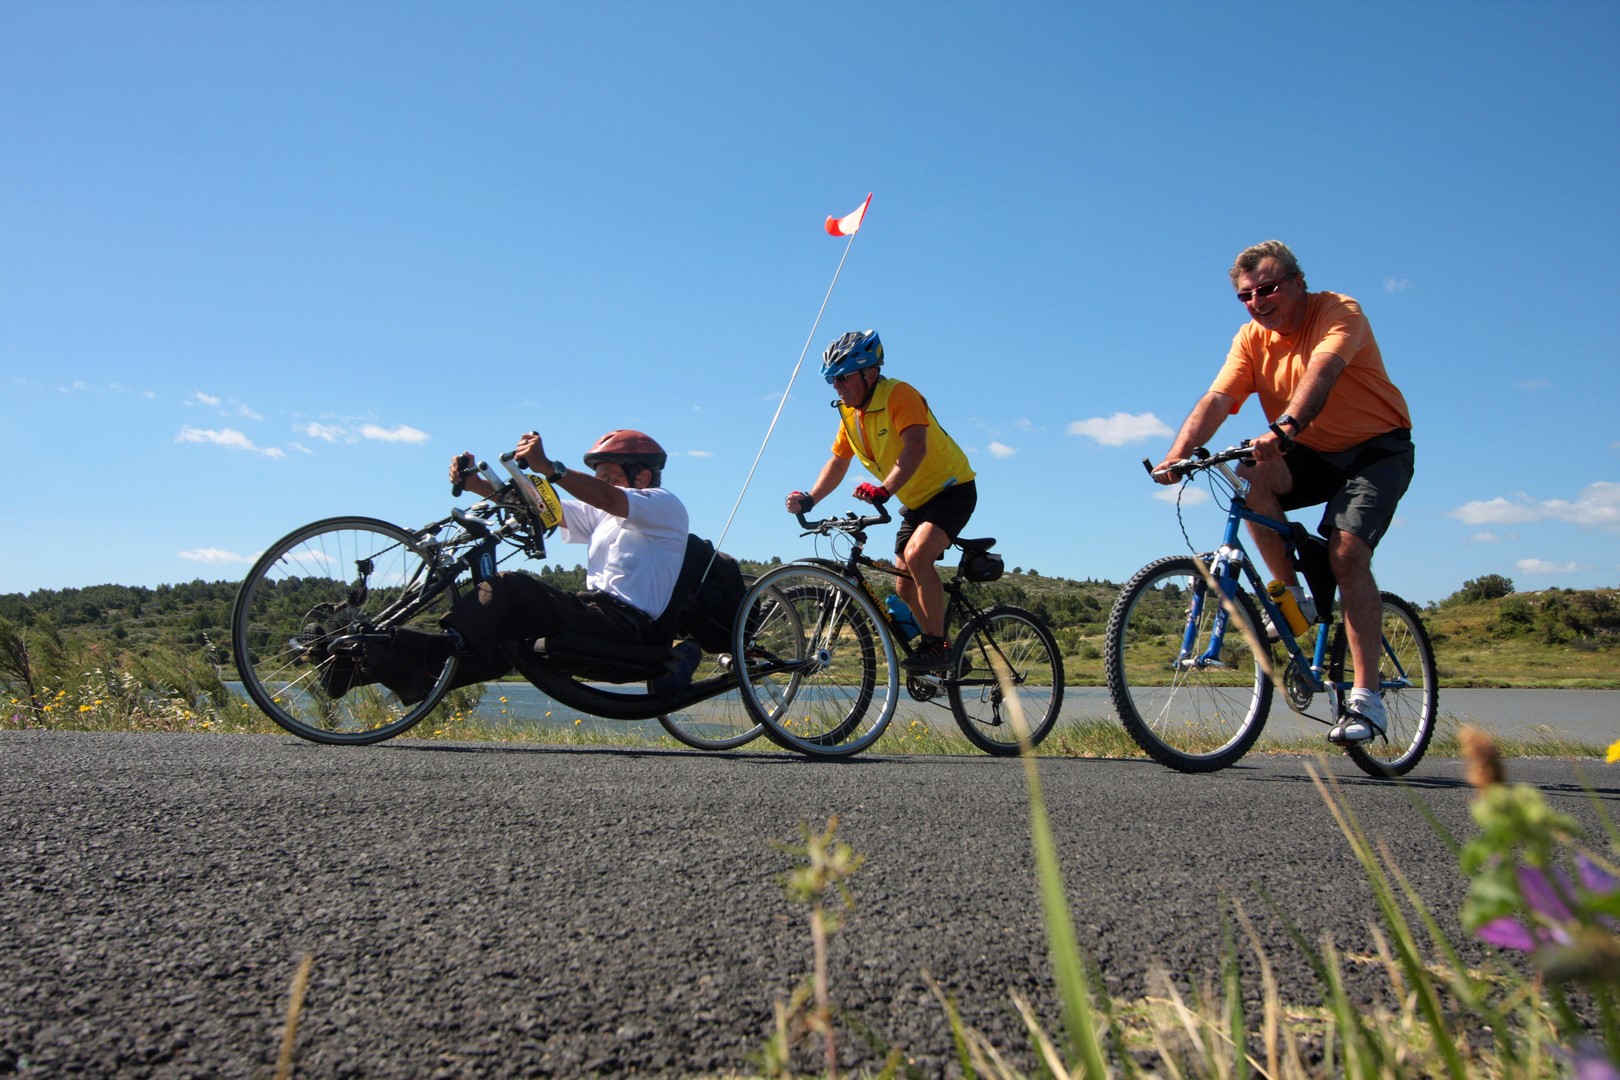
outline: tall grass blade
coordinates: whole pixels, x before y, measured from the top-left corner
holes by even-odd
[[[1392,943],[1400,959],[1401,966],[1418,996],[1418,1001],[1449,1075],[1456,1080],[1464,1080],[1469,1073],[1448,1024],[1432,979],[1419,951],[1409,925],[1398,903],[1391,882],[1359,822],[1314,766],[1307,765],[1307,771],[1362,866],[1393,937]]]
[[[1020,754],[1029,788],[1032,841],[1048,939],[1049,953],[1062,1004],[1065,1030],[1072,1052],[1080,1067],[1080,1075],[1099,1079],[1108,1075],[1092,1005],[1092,995],[1083,966],[1045,808],[1037,761],[1027,738],[1028,727],[1004,659],[992,653],[990,662],[1020,735]]]

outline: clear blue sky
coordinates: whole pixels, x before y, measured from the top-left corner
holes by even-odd
[[[1122,581],[1150,558],[1186,550],[1173,507],[1143,473],[1211,379],[1244,316],[1225,275],[1237,250],[1273,236],[1295,248],[1313,286],[1359,297],[1414,413],[1419,474],[1374,565],[1382,586],[1426,603],[1483,574],[1507,574],[1521,589],[1620,585],[1620,400],[1613,313],[1620,288],[1620,4],[1603,3],[1113,4],[1051,3],[107,3],[0,2],[0,444],[10,479],[0,535],[0,591],[240,578],[256,553],[303,521],[351,513],[418,525],[448,511],[445,461],[463,448],[492,459],[532,428],[572,462],[606,429],[639,426],[674,452],[665,479],[689,503],[695,532],[724,529],[844,249],[821,222],[876,197],[724,547],[745,558],[810,554],[780,502],[815,477],[835,429],[818,353],[843,330],[877,327],[894,375],[916,383],[980,470],[981,503],[970,532],[999,537],[1009,563],[1049,575]],[[1213,543],[1218,521],[1209,501],[1187,514],[1196,544]],[[1264,427],[1253,404],[1216,436],[1231,442]],[[584,549],[555,545],[556,561],[573,566]]]

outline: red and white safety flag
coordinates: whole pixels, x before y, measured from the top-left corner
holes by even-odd
[[[873,195],[869,193],[864,202],[854,211],[840,218],[828,216],[825,223],[825,230],[829,235],[838,236],[851,236],[858,232]]]

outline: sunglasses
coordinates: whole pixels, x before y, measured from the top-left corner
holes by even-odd
[[[1253,288],[1255,289],[1237,291],[1236,296],[1239,301],[1246,304],[1254,299],[1269,297],[1278,291],[1294,275],[1289,275],[1284,278]]]

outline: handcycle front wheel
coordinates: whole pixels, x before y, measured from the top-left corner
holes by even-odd
[[[1032,747],[1040,743],[1056,723],[1062,703],[1064,680],[1062,657],[1048,627],[1032,612],[1009,605],[998,605],[969,621],[959,633],[952,659],[952,676],[946,682],[953,715],[966,738],[982,751],[1000,757],[1019,753],[1022,727]],[[1002,683],[1003,677],[1009,681],[1011,694]]]
[[[1381,644],[1379,681],[1388,723],[1385,736],[1344,748],[1352,761],[1368,775],[1388,777],[1406,774],[1421,760],[1434,733],[1437,715],[1438,680],[1434,648],[1420,619],[1411,604],[1394,594],[1382,592]],[[1329,673],[1334,682],[1353,684],[1356,675],[1343,621],[1337,625],[1330,652]]]
[[[1211,590],[1192,556],[1172,556],[1152,562],[1125,585],[1110,614],[1105,640],[1105,666],[1111,698],[1122,723],[1139,746],[1159,763],[1184,772],[1207,772],[1227,767],[1242,757],[1259,737],[1271,704],[1274,684],[1257,663],[1251,640],[1265,648],[1265,631],[1252,597],[1239,588],[1232,609],[1222,607],[1220,590]],[[1228,611],[1221,649],[1213,654],[1211,634],[1221,611]]]
[[[790,564],[763,574],[744,596],[736,630],[735,649],[744,705],[776,744],[813,757],[844,757],[860,752],[881,737],[897,707],[900,679],[893,642],[875,606],[863,593],[837,573],[816,565]]]
[[[670,735],[687,746],[704,750],[729,750],[745,745],[763,733],[764,729],[743,702],[744,690],[740,683],[723,693],[658,717],[659,722]],[[735,663],[731,654],[717,656],[706,653],[694,676],[695,683],[713,678],[734,676]]]
[[[379,682],[359,682],[357,635],[378,634],[401,626],[438,634],[438,620],[458,598],[453,585],[424,603],[418,599],[428,579],[432,561],[409,532],[385,521],[361,517],[340,517],[313,522],[276,541],[254,564],[238,589],[231,620],[232,655],[246,694],[280,727],[308,741],[331,744],[369,744],[400,735],[432,712],[446,694],[458,664],[453,656],[434,674],[425,697],[409,703]]]

